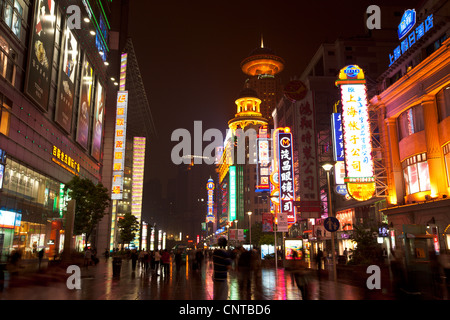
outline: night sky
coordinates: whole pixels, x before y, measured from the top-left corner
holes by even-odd
[[[130,5],[129,34],[132,38],[159,139],[151,141],[148,146],[151,150],[147,153],[145,179],[160,178],[164,187],[168,178],[175,177],[176,167],[171,163],[170,152],[175,143],[169,139],[176,128],[185,128],[192,132],[195,119],[203,121],[203,132],[209,128],[216,128],[225,131],[228,120],[233,117],[236,109],[234,102],[246,79],[240,68],[240,63],[252,50],[260,45],[260,35],[264,36],[264,46],[271,48],[286,61],[285,69],[280,75],[284,84],[293,76],[301,74],[321,43],[335,41],[337,37],[360,35],[364,33],[365,20],[364,15],[368,6],[372,4],[382,5],[387,3],[402,5],[404,9],[413,8],[416,1],[272,1],[163,1],[131,0]]]

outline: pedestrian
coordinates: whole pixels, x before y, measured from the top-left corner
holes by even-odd
[[[343,253],[343,254],[345,258],[345,262],[349,261],[348,260],[348,250],[346,247]]]
[[[138,257],[138,261],[139,265],[141,268],[142,270],[145,266],[144,260],[145,254],[145,249],[143,249],[139,251]]]
[[[218,241],[219,248],[214,250],[213,256],[214,270],[213,274],[214,292],[214,300],[226,300],[228,297],[228,281],[227,283],[228,272],[231,267],[231,260],[229,255],[225,248],[227,245],[227,239],[221,236]]]
[[[164,249],[162,255],[161,254],[162,271],[165,277],[169,276],[170,270],[170,258],[171,258],[170,254],[167,249]]]
[[[131,254],[132,266],[132,272],[135,272],[137,262],[139,257],[136,250],[132,250]]]
[[[44,248],[43,248],[38,252],[39,266],[39,271],[41,268],[41,264],[44,254]]]
[[[178,249],[175,255],[175,262],[177,275],[179,272],[181,267],[182,261],[182,254],[180,249]]]
[[[110,254],[108,249],[105,249],[104,255],[106,262],[108,259]]]
[[[201,271],[202,265],[202,264],[204,257],[203,253],[201,249],[198,249],[196,253],[195,258],[197,265],[198,270]]]
[[[161,255],[159,251],[157,250],[155,250],[154,255],[154,263],[156,275],[159,276],[159,270],[158,270],[160,266]]]
[[[144,272],[147,272],[148,271],[150,267],[151,257],[151,253],[148,251],[146,251],[144,255]]]
[[[91,250],[87,247],[85,248],[84,259],[84,267],[85,265],[87,269],[88,267],[91,263],[92,259],[92,254]]]
[[[320,248],[318,248],[316,255],[316,261],[318,273],[319,278],[320,276],[320,272],[322,268],[322,262],[323,254]]]
[[[239,287],[242,294],[246,288],[247,294],[250,295],[251,284],[252,262],[252,255],[251,251],[247,251],[245,248],[241,248],[240,251],[238,262],[238,277]]]

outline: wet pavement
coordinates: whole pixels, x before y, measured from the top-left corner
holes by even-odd
[[[52,267],[40,272],[27,273],[14,276],[6,274],[4,283],[0,291],[0,299],[5,300],[214,300],[213,294],[212,264],[208,259],[204,263],[200,271],[183,266],[178,274],[172,265],[168,275],[151,271],[147,272],[138,265],[133,273],[131,269],[131,261],[124,258],[119,278],[113,276],[112,258],[106,260],[102,259],[97,266],[81,267],[81,289],[68,289],[66,282],[71,275],[62,267]],[[229,289],[229,300],[303,300],[302,294],[296,284],[293,272],[283,268],[263,267],[259,274],[253,275],[250,287],[243,285],[238,271],[230,270],[228,279]],[[309,291],[306,298],[310,300],[391,300],[395,297],[385,290],[371,290],[346,283],[330,281],[326,273],[318,279],[316,272],[310,272]]]

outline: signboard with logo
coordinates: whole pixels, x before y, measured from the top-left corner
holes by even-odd
[[[354,64],[341,69],[336,85],[340,86],[341,90],[342,112],[342,122],[344,137],[345,167],[346,173],[345,181],[349,195],[356,200],[360,201],[364,201],[373,197],[376,187],[374,175],[374,166],[372,156],[371,136],[365,82],[363,70]]]
[[[228,221],[232,221],[236,220],[236,216],[237,208],[236,209],[237,201],[237,197],[236,190],[237,186],[236,175],[236,166],[230,166],[229,169],[229,203],[228,201],[229,212]]]
[[[127,118],[128,98],[128,91],[118,91],[117,98],[116,118],[115,131],[114,145],[113,152],[113,171],[112,194],[111,199],[116,200],[122,199],[123,195],[123,185],[124,169],[125,159],[126,127]]]
[[[285,213],[278,213],[277,216],[277,227],[276,231],[279,232],[288,232],[289,226],[288,218],[289,218],[287,213],[283,212]]]
[[[294,202],[295,198],[293,164],[292,135],[289,131],[285,130],[285,132],[278,132],[277,151],[278,149],[278,164],[279,186],[280,212],[287,214],[287,221],[292,224],[296,222],[296,218]]]
[[[339,113],[333,113],[332,116],[332,133],[333,149],[333,153],[334,161],[344,161],[344,144],[342,126],[342,115]]]
[[[292,101],[292,102],[299,101],[304,99],[308,91],[308,89],[301,80],[293,80],[289,82],[288,82],[284,88],[284,93],[285,97]]]
[[[257,165],[257,183],[255,191],[259,192],[266,191],[270,191],[270,166],[271,164],[269,152],[270,152],[270,142],[268,138],[268,126],[262,126],[259,130],[257,141],[257,158],[258,156]]]
[[[433,14],[428,15],[425,20],[421,22],[416,26],[417,22],[416,19],[416,13],[414,9],[409,9],[405,11],[402,17],[397,31],[399,40],[401,41],[399,45],[394,49],[393,54],[389,54],[389,67],[402,55],[417,42],[432,28],[434,24],[433,19]]]

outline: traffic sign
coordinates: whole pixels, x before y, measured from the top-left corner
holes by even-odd
[[[335,232],[339,229],[340,225],[339,220],[334,217],[329,217],[324,220],[324,225],[325,229],[329,232]]]

